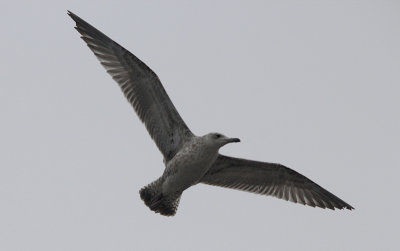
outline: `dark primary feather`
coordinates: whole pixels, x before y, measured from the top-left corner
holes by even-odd
[[[170,160],[179,150],[185,142],[191,138],[192,134],[179,114],[168,96],[156,74],[147,66],[135,56],[118,44],[76,15],[71,12],[67,12],[76,23],[76,29],[82,35],[81,38],[86,42],[88,46],[94,53],[106,70],[119,85],[127,99],[132,105],[160,150],[163,154],[166,161]]]
[[[354,208],[328,191],[304,176],[291,169],[279,164],[254,161],[219,155],[215,163],[200,181],[202,183],[256,193],[258,194],[269,195],[282,199],[289,200],[293,202],[314,207],[328,208],[334,210],[335,208],[342,209],[354,209]]]

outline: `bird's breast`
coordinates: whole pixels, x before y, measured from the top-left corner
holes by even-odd
[[[213,151],[212,149],[208,149],[199,147],[197,148],[183,149],[182,151],[176,154],[172,160],[168,162],[164,175],[165,181],[163,186],[163,190],[167,190],[164,192],[175,192],[180,190],[182,191],[198,182],[210,168],[216,159],[219,151]]]

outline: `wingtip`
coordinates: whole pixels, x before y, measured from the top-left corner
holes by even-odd
[[[345,205],[341,207],[336,207],[335,209],[343,210],[347,210],[346,209],[351,211],[354,210],[354,207],[351,206],[347,204],[348,205]]]
[[[322,207],[320,208],[326,209],[333,210],[331,211],[342,210],[346,210],[346,209],[351,211],[354,210],[355,210],[352,206],[348,205],[344,206],[338,207]]]
[[[356,209],[347,203],[345,201],[344,204],[342,208],[340,209],[347,209],[351,211],[351,210],[355,210]]]
[[[68,15],[76,22],[80,21],[81,19],[81,18],[72,12],[73,11],[67,10],[67,15]]]

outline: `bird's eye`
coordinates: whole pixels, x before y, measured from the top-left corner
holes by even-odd
[[[220,134],[216,134],[215,136],[216,138],[220,138],[222,136]]]

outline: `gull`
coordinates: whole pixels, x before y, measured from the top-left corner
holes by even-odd
[[[219,133],[209,133],[203,136],[197,136],[193,134],[179,114],[162,85],[159,78],[148,66],[127,50],[79,17],[68,10],[68,14],[76,23],[75,28],[106,70],[118,84],[128,101],[132,106],[164,157],[165,170],[161,177],[139,190],[140,197],[151,210],[165,216],[172,216],[176,214],[182,192],[192,186],[200,183],[250,192],[258,194],[272,196],[292,202],[315,207],[334,209],[354,209],[353,207],[301,174],[281,164],[262,162],[226,156],[219,154],[219,149],[229,143],[240,142],[239,138],[231,138]]]

